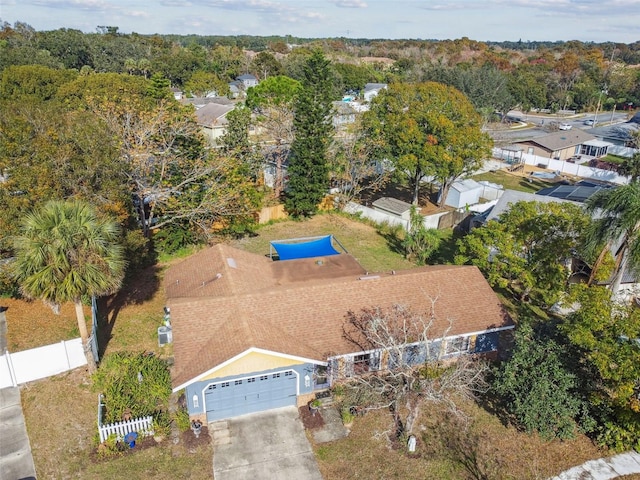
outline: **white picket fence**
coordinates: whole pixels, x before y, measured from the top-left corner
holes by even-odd
[[[152,416],[149,416],[141,418],[133,419],[128,421],[118,422],[110,424],[98,425],[101,444],[112,434],[116,434],[119,441],[121,441],[128,433],[137,432],[139,436],[148,436],[154,434],[153,427],[153,420]]]
[[[117,437],[118,441],[122,441],[123,439],[128,433],[135,432],[140,436],[148,436],[154,434],[153,427],[153,420],[152,416],[148,416],[109,424],[102,424],[103,410],[104,405],[102,401],[103,395],[99,393],[98,398],[97,423],[100,437],[100,443],[104,442],[110,435],[115,434]]]
[[[0,388],[14,387],[27,382],[44,378],[61,373],[86,365],[87,363],[80,338],[70,340],[23,351],[12,353],[6,352],[0,356]]]

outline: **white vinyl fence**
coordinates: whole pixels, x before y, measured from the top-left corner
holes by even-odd
[[[15,353],[6,352],[0,356],[0,388],[15,387],[20,384],[58,374],[87,364],[80,337],[75,339]]]
[[[98,417],[97,421],[100,439],[100,443],[103,443],[110,435],[115,434],[117,437],[118,441],[122,441],[128,433],[135,432],[140,436],[148,436],[154,434],[153,427],[153,420],[152,416],[148,416],[109,424],[102,424],[102,410],[103,406],[102,399],[102,395],[98,395]]]
[[[625,184],[629,181],[627,177],[618,174],[614,171],[604,170],[561,160],[557,160],[546,157],[537,156],[532,154],[522,153],[522,159],[523,163],[540,167],[559,172],[561,174],[566,174],[588,179],[599,180],[621,184]],[[493,155],[498,158],[508,159],[508,152],[496,148]]]
[[[344,209],[345,212],[366,218],[380,224],[386,223],[392,226],[399,225],[405,230],[408,230],[409,226],[409,221],[406,220],[394,215],[369,207],[358,204],[354,202],[349,202]],[[424,216],[423,221],[425,228],[432,229],[437,229],[441,217],[448,214],[446,211]]]

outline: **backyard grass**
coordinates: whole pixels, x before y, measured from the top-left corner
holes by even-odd
[[[477,181],[488,181],[497,184],[503,185],[505,189],[534,193],[542,189],[555,185],[555,182],[550,182],[537,178],[533,178],[508,172],[504,170],[497,171],[474,175],[472,178]]]

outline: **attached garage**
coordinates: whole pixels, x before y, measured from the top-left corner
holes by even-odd
[[[298,374],[293,370],[284,370],[267,374],[247,377],[226,381],[211,383],[204,388],[204,394],[206,415],[209,422],[231,417],[286,406],[296,405]]]

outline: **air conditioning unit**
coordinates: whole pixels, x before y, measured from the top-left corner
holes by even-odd
[[[162,326],[158,327],[158,342],[159,346],[163,346],[167,344],[172,343],[172,331],[171,327],[167,326]]]

